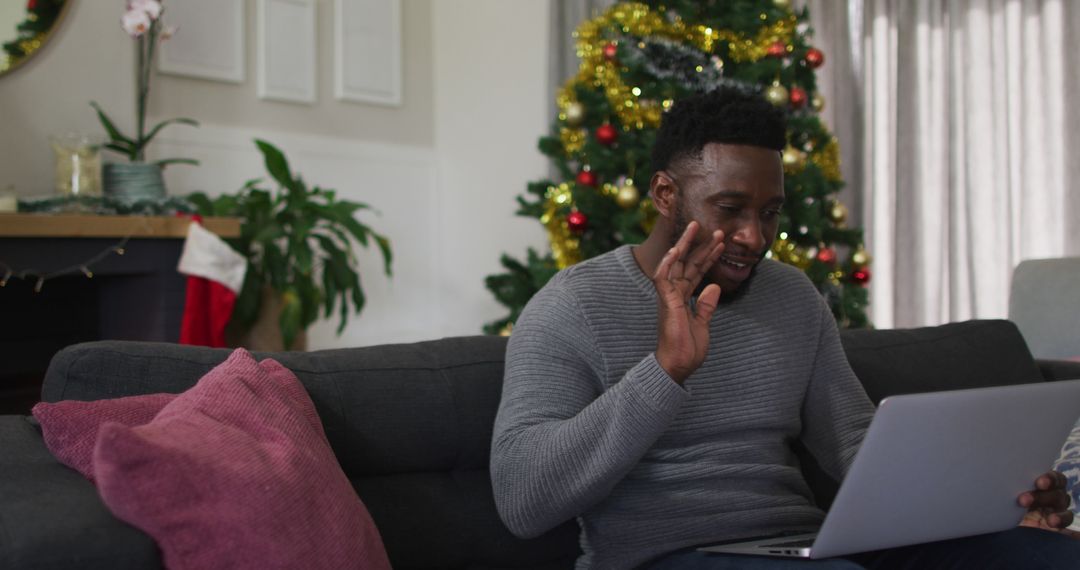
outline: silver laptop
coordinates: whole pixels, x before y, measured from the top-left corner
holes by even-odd
[[[1032,488],[1036,478],[1050,468],[1080,414],[1080,380],[1074,380],[888,397],[881,402],[864,440],[819,531],[814,534],[752,539],[702,547],[705,552],[823,558],[1000,531],[1016,526],[1026,511],[1016,503],[1019,494]]]

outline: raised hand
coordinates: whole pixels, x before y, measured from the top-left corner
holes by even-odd
[[[703,363],[707,351],[709,340],[709,322],[718,302],[721,292],[719,285],[713,283],[706,286],[699,295],[695,304],[691,306],[691,297],[709,269],[716,263],[724,249],[723,232],[716,230],[709,240],[694,245],[694,237],[699,230],[698,222],[690,222],[674,247],[668,250],[658,265],[652,277],[658,299],[658,342],[656,357],[661,367],[680,385]]]
[[[1029,511],[1020,525],[1064,532],[1075,538],[1080,538],[1076,533],[1066,528],[1073,522],[1073,514],[1068,509],[1070,502],[1070,495],[1066,492],[1067,478],[1060,471],[1050,471],[1036,478],[1034,489],[1023,493],[1018,497],[1018,503]]]

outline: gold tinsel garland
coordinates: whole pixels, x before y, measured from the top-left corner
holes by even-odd
[[[838,140],[834,136],[824,147],[818,151],[811,153],[810,159],[821,171],[826,180],[833,182],[840,182],[842,179],[840,167],[840,150]]]
[[[589,85],[602,89],[624,128],[654,128],[659,125],[663,110],[672,103],[665,100],[661,105],[645,100],[639,100],[633,89],[622,81],[618,61],[608,61],[603,54],[604,46],[614,40],[604,35],[605,29],[615,29],[625,35],[641,38],[652,36],[689,43],[706,53],[713,53],[716,43],[722,41],[728,42],[728,57],[737,62],[755,62],[767,56],[768,47],[777,42],[789,45],[798,19],[792,15],[763,28],[752,38],[731,30],[718,30],[702,25],[688,25],[678,17],[669,22],[662,12],[653,11],[646,5],[638,3],[620,3],[610,8],[602,15],[581,24],[575,33],[577,54],[581,61],[578,74],[561,89],[557,97],[560,117],[565,118],[566,108],[574,100],[573,89],[574,84]]]
[[[557,266],[560,270],[575,264],[581,261],[580,242],[569,229],[565,216],[560,214],[561,210],[571,205],[573,200],[569,183],[564,182],[556,186],[549,186],[545,194],[545,209],[540,221],[547,229],[553,257]]]
[[[581,261],[580,241],[576,235],[569,230],[566,217],[562,212],[573,207],[573,198],[570,183],[565,182],[555,186],[549,186],[545,194],[544,212],[540,220],[547,230],[554,261],[560,270],[575,264]],[[646,234],[651,232],[658,215],[650,199],[646,197],[640,200],[637,207],[641,215],[641,225]],[[599,190],[604,196],[615,201],[619,192],[619,187],[606,182]]]

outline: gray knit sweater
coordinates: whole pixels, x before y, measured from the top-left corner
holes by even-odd
[[[711,320],[709,353],[703,365],[680,388],[656,362],[656,296],[652,283],[636,264],[629,245],[562,271],[532,299],[516,324],[508,346],[503,394],[494,429],[491,470],[497,507],[508,528],[521,537],[534,537],[576,516],[582,529],[579,568],[630,568],[679,548],[750,535],[817,528],[824,515],[815,505],[788,443],[799,437],[828,472],[838,479],[847,471],[874,410],[845,358],[833,319],[817,291],[799,270],[770,260],[762,261],[738,298],[722,302]]]

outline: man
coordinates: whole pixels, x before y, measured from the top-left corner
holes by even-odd
[[[650,193],[660,215],[648,239],[638,247],[625,246],[562,271],[528,303],[508,344],[504,390],[494,430],[491,467],[496,502],[503,520],[517,536],[532,537],[576,516],[582,528],[580,568],[685,567],[715,568],[744,567],[748,559],[698,553],[691,547],[749,535],[817,529],[823,517],[793,457],[789,442],[798,437],[834,479],[843,478],[875,411],[846,360],[831,313],[812,284],[798,269],[764,258],[774,240],[784,199],[781,152],[786,136],[783,115],[757,95],[722,89],[678,103],[665,117],[655,143]],[[1049,473],[1019,499],[1024,506],[1055,511],[1040,522],[1056,529],[1072,522],[1059,478]],[[759,564],[857,567],[853,562],[752,559]],[[1079,544],[1049,532],[1021,528],[1027,534],[1059,540],[1075,554]]]

